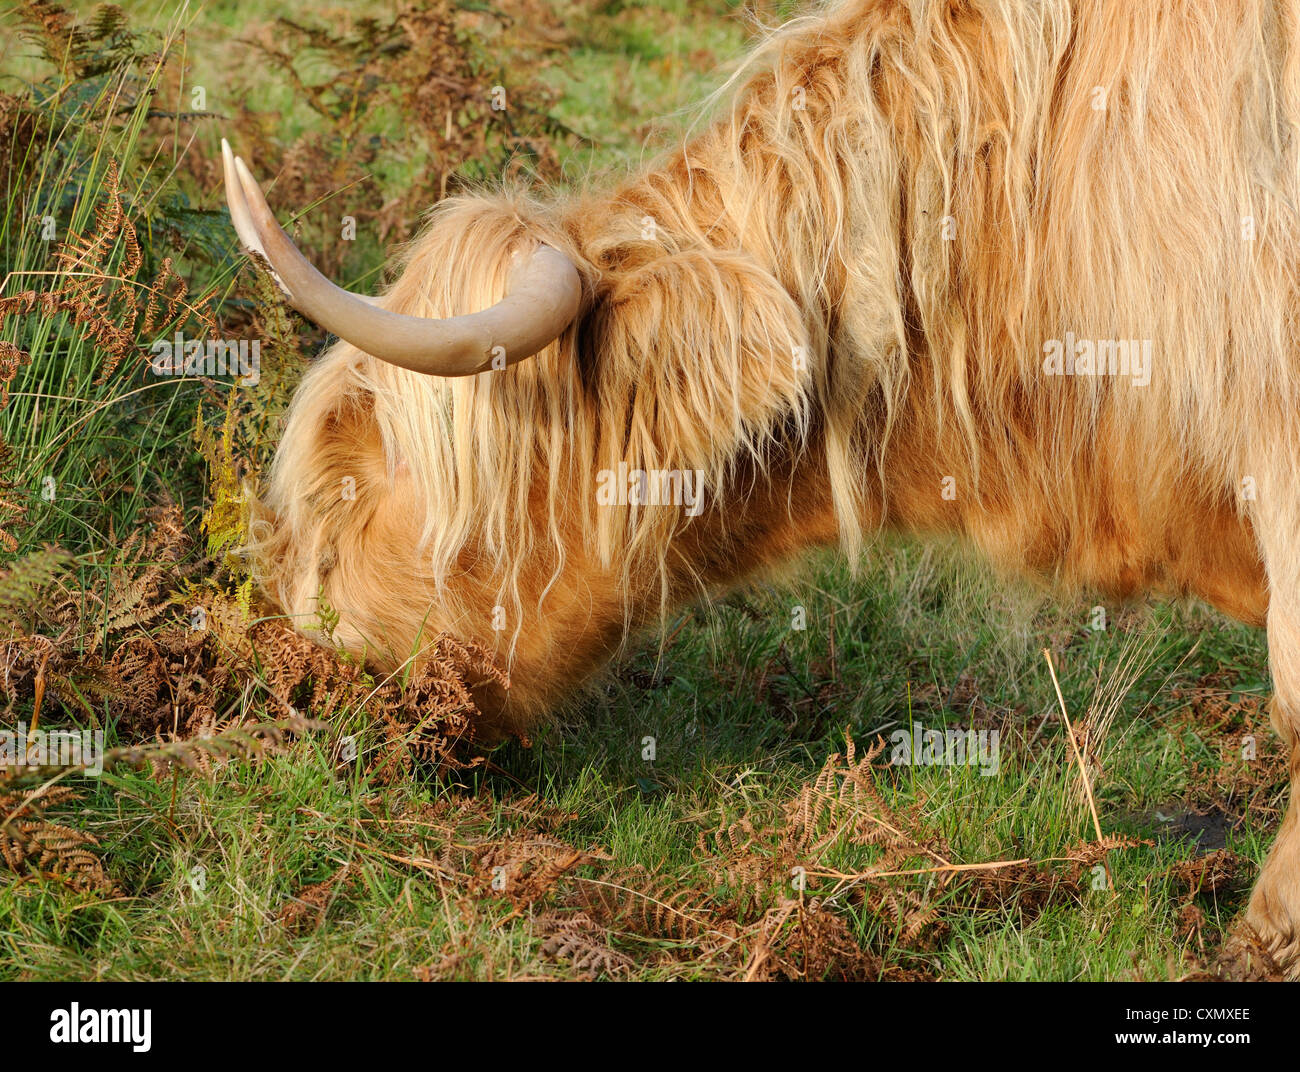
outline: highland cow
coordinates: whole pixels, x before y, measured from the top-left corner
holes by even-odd
[[[329,638],[385,667],[399,665],[441,631],[501,649],[514,685],[480,690],[486,724],[497,734],[527,729],[635,631],[684,601],[725,590],[763,567],[836,542],[851,557],[877,531],[961,532],[998,564],[1121,598],[1152,591],[1200,598],[1241,621],[1267,627],[1274,691],[1273,720],[1300,775],[1300,124],[1300,1],[845,0],[770,34],[722,93],[715,117],[678,148],[615,187],[535,197],[516,189],[447,199],[405,254],[401,277],[377,300],[350,295],[319,277],[278,227],[247,167],[225,152],[230,213],[245,245],[265,258],[298,310],[338,336],[299,386],[254,530],[253,560],[267,594],[308,630],[323,599],[340,617]],[[1300,820],[1292,804],[1253,895],[1246,919],[1281,959],[1295,966],[1300,948]],[[699,504],[599,500],[603,473],[691,473]]]

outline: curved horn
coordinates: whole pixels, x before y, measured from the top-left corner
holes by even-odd
[[[502,349],[507,366],[533,356],[558,337],[576,317],[582,296],[581,278],[570,259],[545,244],[512,269],[506,298],[484,311],[440,320],[386,312],[373,300],[350,293],[327,280],[306,259],[276,221],[258,185],[241,158],[233,156],[224,138],[222,148],[226,195],[231,217],[243,245],[266,260],[276,281],[296,309],[327,330],[374,357],[417,372],[447,377],[470,375],[488,370]]]

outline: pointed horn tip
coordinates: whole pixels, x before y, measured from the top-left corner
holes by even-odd
[[[266,204],[259,185],[242,158],[232,153],[227,140],[223,138],[222,145],[227,199],[235,229],[245,250],[262,260],[276,285],[292,303],[294,299],[293,293],[270,258],[262,232],[250,208],[250,201],[258,203],[261,210],[270,216],[270,211]]]
[[[241,180],[258,187],[257,181],[242,156],[235,155],[234,162],[236,170]]]

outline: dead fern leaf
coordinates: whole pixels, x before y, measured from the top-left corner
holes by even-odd
[[[637,964],[629,955],[610,947],[608,932],[583,912],[565,912],[549,911],[538,916],[534,924],[535,932],[544,939],[540,953],[548,959],[568,964],[585,980],[593,980],[597,978],[620,979],[630,976]]]

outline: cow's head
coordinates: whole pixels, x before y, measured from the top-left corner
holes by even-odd
[[[706,244],[682,205],[641,192],[547,206],[510,194],[458,197],[439,206],[424,233],[409,246],[398,281],[378,300],[347,293],[321,277],[280,229],[247,167],[223,146],[228,205],[244,246],[262,256],[296,309],[340,337],[307,373],[293,401],[267,490],[253,522],[252,560],[267,594],[306,632],[324,630],[324,638],[393,669],[442,631],[497,649],[513,676],[511,694],[479,697],[500,731],[524,727],[611,654],[633,628],[657,619],[675,604],[734,582],[755,568],[836,536],[826,455],[807,446],[820,436],[820,359],[796,303],[774,276],[735,243]]]

